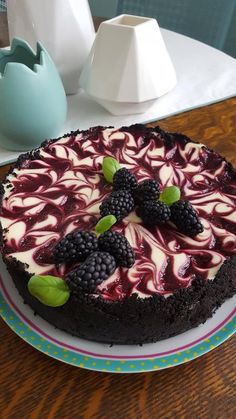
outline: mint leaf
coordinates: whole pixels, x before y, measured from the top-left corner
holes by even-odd
[[[48,275],[48,276],[33,275],[30,279],[28,283],[28,289],[31,295],[38,299],[42,304],[52,307],[58,307],[64,305],[68,300],[70,296],[70,291],[68,286],[64,280],[58,277]]]
[[[113,225],[117,222],[117,218],[113,215],[107,215],[100,219],[96,225],[95,228],[96,233],[101,234],[106,231],[110,229],[112,226]]]
[[[175,202],[179,200],[181,196],[180,190],[178,187],[174,186],[168,186],[170,187],[166,187],[160,195],[160,200],[169,206],[170,206]]]
[[[113,177],[116,172],[117,171],[121,168],[118,161],[115,159],[111,157],[105,157],[103,160],[102,169],[104,176],[107,181],[107,182],[112,183],[113,181]]]

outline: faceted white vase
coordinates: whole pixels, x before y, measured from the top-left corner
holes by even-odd
[[[144,112],[152,105],[155,100],[169,91],[176,85],[176,76],[174,68],[165,46],[157,21],[154,19],[128,15],[122,15],[102,23],[100,26],[91,51],[81,74],[80,81],[80,86],[96,101],[114,115],[140,113]]]
[[[10,40],[16,37],[26,40],[35,49],[37,40],[41,42],[50,54],[56,65],[63,82],[65,90],[67,94],[72,94],[77,92],[79,87],[79,78],[81,70],[88,55],[95,37],[95,33],[90,10],[88,0],[7,0],[7,8]]]

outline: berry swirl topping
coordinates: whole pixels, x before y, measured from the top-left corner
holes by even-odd
[[[56,243],[69,233],[76,229],[93,231],[100,216],[99,209],[100,204],[112,191],[112,186],[106,182],[102,174],[102,163],[105,156],[112,156],[135,175],[139,182],[148,179],[154,179],[159,182],[161,191],[167,186],[176,185],[181,189],[181,198],[190,201],[196,211],[205,230],[193,238],[180,233],[171,222],[156,227],[145,225],[134,211],[114,226],[113,230],[125,235],[135,252],[135,264],[129,269],[120,267],[107,279],[97,286],[94,294],[112,300],[120,299],[135,293],[144,298],[157,293],[168,296],[178,289],[190,286],[194,278],[199,276],[207,280],[213,279],[226,258],[236,253],[236,176],[230,165],[216,153],[178,134],[165,135],[160,129],[147,129],[141,126],[134,126],[126,129],[96,128],[50,142],[40,149],[34,159],[26,157],[7,178],[4,184],[4,190],[0,220],[4,231],[4,239],[3,252],[6,257],[13,257],[25,264],[25,269],[32,274],[43,275],[52,275],[65,277],[71,267],[62,264],[58,267],[53,263],[52,254]]]

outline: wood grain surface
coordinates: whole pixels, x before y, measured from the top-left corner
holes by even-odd
[[[8,27],[7,20],[7,13],[5,12],[0,12],[0,48],[3,47],[7,46],[9,43]]]
[[[42,354],[17,337],[0,319],[0,419],[31,419],[76,418],[118,419],[122,417],[126,419],[144,418],[187,419],[201,418],[211,419],[220,418],[234,419],[236,410],[236,370],[235,361],[236,335],[218,348],[200,358],[183,365],[162,371],[127,375],[92,372],[60,363]],[[169,131],[180,131],[214,148],[236,165],[236,97],[220,103],[188,112],[160,121],[160,126]],[[0,176],[3,177],[8,167],[0,168]]]

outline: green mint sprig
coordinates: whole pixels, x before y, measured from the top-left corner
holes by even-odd
[[[114,174],[121,168],[118,161],[115,158],[111,157],[105,157],[103,160],[102,166],[102,170],[105,178],[107,181],[107,182],[112,183]]]
[[[28,283],[28,289],[31,295],[38,299],[42,304],[52,307],[58,307],[64,305],[68,300],[70,296],[70,291],[68,286],[64,280],[58,277],[47,275],[48,276],[34,275],[30,279]]]
[[[101,234],[108,230],[117,222],[117,218],[113,215],[108,215],[106,216],[105,216],[99,220],[95,227],[95,230],[97,234]]]
[[[169,206],[170,206],[177,201],[180,200],[181,194],[180,189],[176,186],[168,186],[170,187],[166,187],[161,193],[160,196],[160,200]]]

